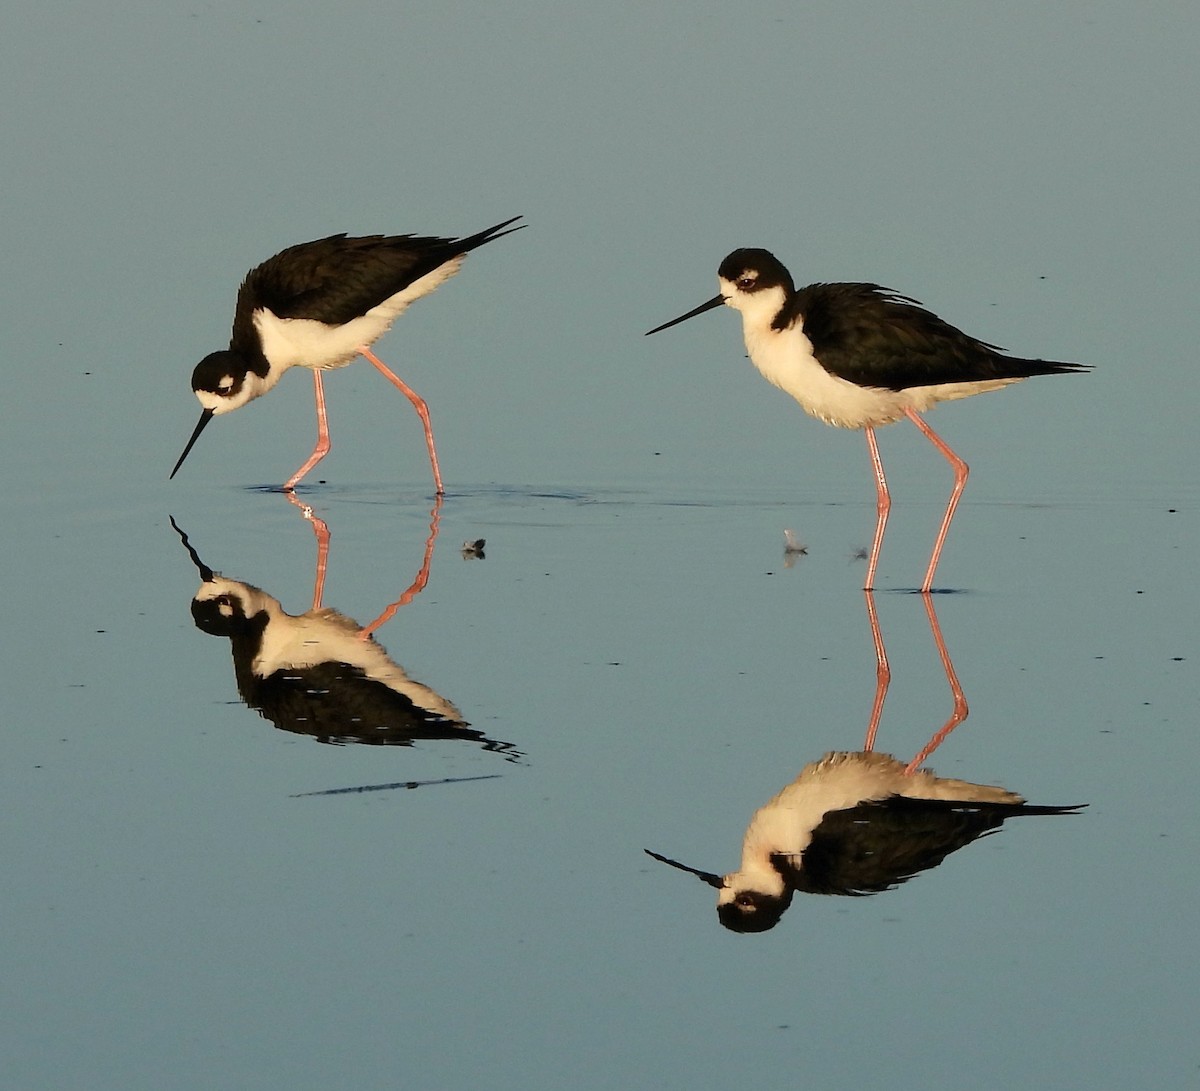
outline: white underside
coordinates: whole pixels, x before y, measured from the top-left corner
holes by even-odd
[[[751,889],[774,894],[782,893],[784,881],[769,859],[774,855],[792,855],[798,864],[823,816],[828,812],[850,808],[863,802],[898,795],[918,799],[937,799],[975,802],[1022,803],[1024,798],[1002,788],[939,777],[925,770],[906,776],[904,763],[889,755],[871,752],[832,752],[805,767],[796,779],[754,814],[745,833],[740,871],[727,876],[722,899],[729,902],[737,891]]]
[[[883,388],[861,386],[827,372],[814,356],[811,343],[799,325],[780,331],[751,324],[746,315],[744,338],[747,351],[754,365],[767,380],[792,396],[807,413],[831,425],[849,428],[873,427],[893,422],[904,416],[908,409],[921,413],[942,401],[958,399],[1009,385],[1020,379],[1008,379],[911,387],[897,391]]]
[[[346,366],[358,355],[361,348],[370,346],[388,331],[397,317],[415,300],[429,294],[458,271],[465,254],[452,259],[382,302],[360,317],[344,325],[332,326],[310,319],[282,319],[266,308],[254,312],[253,321],[262,341],[263,352],[270,366],[270,373],[263,392],[273,386],[283,372],[294,366],[323,370]]]
[[[368,678],[409,699],[418,707],[457,723],[465,723],[462,713],[451,703],[427,686],[409,677],[401,666],[390,659],[383,647],[373,639],[360,637],[361,628],[355,621],[332,609],[326,608],[296,616],[286,614],[278,600],[250,585],[217,576],[213,581],[206,582],[197,594],[197,599],[211,599],[225,594],[239,599],[242,611],[250,617],[265,610],[269,619],[263,633],[262,644],[250,667],[256,677],[265,678],[280,670],[314,667],[326,662],[345,663],[361,671]]]

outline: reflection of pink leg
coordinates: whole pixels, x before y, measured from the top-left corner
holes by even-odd
[[[445,495],[434,442],[430,416],[426,402],[404,382],[384,365],[365,345],[357,350],[368,360],[410,400],[422,421],[435,483],[436,492],[439,497]]]
[[[933,551],[921,590],[923,594],[931,591],[934,574],[937,567],[950,524],[969,475],[969,467],[928,425],[919,415],[909,408],[905,414],[942,454],[953,467],[955,478],[954,485],[934,546]]]
[[[883,539],[891,504],[891,501],[873,427],[867,427],[865,431],[877,490],[877,523],[869,560],[864,590],[871,591],[874,586],[874,581]]]
[[[294,496],[294,492],[287,492],[287,499],[301,510],[303,515],[312,525],[318,546],[315,581],[314,580],[313,611],[319,610],[322,606],[323,592],[326,576],[330,540],[331,536],[327,524],[315,514],[312,508]]]
[[[922,750],[906,767],[905,774],[910,775],[916,772],[924,762],[956,727],[964,721],[969,714],[969,709],[946,646],[933,604],[933,598],[926,593],[923,599],[934,640],[951,690],[954,705],[952,714],[945,724],[929,741]]]
[[[877,676],[876,691],[863,750],[873,751],[877,731],[891,677],[890,669],[875,606],[873,592],[867,589],[864,593],[866,601],[868,616],[871,628],[877,662]]]
[[[313,369],[313,373],[318,429],[318,436],[316,445],[308,460],[301,466],[283,486],[284,491],[291,492],[304,476],[325,457],[331,447],[327,423],[322,376],[319,370]]]
[[[422,565],[414,581],[398,599],[387,607],[376,619],[360,630],[358,635],[360,639],[366,640],[380,627],[393,617],[398,609],[412,601],[425,587],[428,582],[435,541],[439,532],[440,511],[443,501],[440,493],[436,498],[431,514],[430,532],[426,541]]]

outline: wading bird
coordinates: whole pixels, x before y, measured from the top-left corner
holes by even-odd
[[[797,290],[787,269],[768,250],[749,248],[732,251],[718,267],[720,294],[685,314],[648,332],[653,334],[724,304],[742,313],[745,346],[752,362],[766,379],[794,397],[806,412],[830,425],[865,430],[877,492],[877,523],[864,588],[872,589],[891,502],[874,428],[908,417],[952,465],[955,481],[920,591],[929,593],[944,542],[968,475],[968,467],[919,415],[939,403],[997,389],[1030,376],[1087,371],[1086,365],[1013,357],[956,329],[909,298],[869,283],[816,283]]]
[[[330,445],[321,372],[348,364],[362,354],[411,401],[422,421],[437,494],[444,494],[428,409],[424,400],[371,353],[370,346],[388,331],[396,318],[415,300],[429,294],[459,270],[466,253],[525,226],[509,227],[519,216],[468,237],[457,239],[409,235],[352,237],[341,234],[287,248],[250,271],[239,289],[229,349],[207,355],[194,369],[191,386],[203,408],[200,420],[170,476],[174,476],[212,417],[236,410],[273,388],[286,370],[297,365],[312,370],[318,425],[318,440],[309,458],[282,487],[290,492],[329,451]]]

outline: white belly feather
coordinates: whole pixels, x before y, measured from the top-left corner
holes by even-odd
[[[831,425],[849,428],[873,427],[898,420],[910,409],[922,413],[939,402],[961,398],[1005,386],[1020,379],[1007,379],[911,387],[897,391],[878,387],[861,386],[830,373],[815,359],[811,342],[797,325],[781,331],[760,328],[744,330],[747,352],[758,370],[770,382],[791,395],[807,413]]]
[[[377,305],[361,316],[341,326],[333,326],[312,319],[280,318],[267,308],[254,311],[253,321],[262,341],[262,350],[276,376],[294,365],[323,370],[346,366],[358,355],[361,348],[371,345],[388,331],[397,317],[415,300],[432,292],[442,283],[457,272],[463,259],[462,255],[448,261]]]

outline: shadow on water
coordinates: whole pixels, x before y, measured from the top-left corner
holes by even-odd
[[[394,782],[375,785],[365,785],[322,790],[293,794],[289,798],[302,798],[350,794],[360,794],[368,792],[403,789],[411,790],[419,787],[484,780],[498,779],[501,774],[488,774],[475,776],[443,778],[428,780]]]
[[[909,763],[875,751],[876,737],[892,675],[872,591],[863,592],[876,656],[876,686],[862,751],[831,752],[804,767],[796,778],[753,814],[744,836],[741,862],[737,871],[723,875],[694,868],[647,849],[653,859],[696,876],[718,891],[718,916],[722,925],[737,932],[761,932],[775,927],[797,893],[862,897],[892,890],[918,874],[939,866],[950,854],[995,831],[1013,817],[1075,814],[1087,804],[1063,806],[1029,805],[1023,797],[1004,788],[937,776],[922,765],[968,716],[969,709],[943,636],[931,595],[922,596],[928,621],[951,693],[953,710]]]

